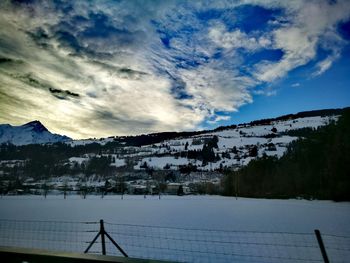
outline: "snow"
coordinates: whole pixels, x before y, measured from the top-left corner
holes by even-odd
[[[124,166],[126,165],[125,160],[126,159],[121,159],[115,158],[115,162],[113,162],[112,161],[111,166],[120,167]]]
[[[329,235],[350,236],[350,202],[337,203],[329,201],[284,200],[251,199],[214,196],[162,196],[160,200],[157,196],[124,196],[123,200],[118,196],[106,196],[102,199],[98,196],[88,196],[86,200],[76,196],[68,196],[66,200],[62,196],[48,196],[46,200],[40,196],[7,196],[0,199],[1,221],[0,242],[7,242],[13,245],[34,246],[36,242],[28,244],[12,239],[6,239],[7,234],[13,237],[16,230],[11,230],[6,224],[11,225],[11,221],[4,224],[3,219],[15,220],[56,220],[53,226],[46,222],[33,223],[33,231],[41,227],[56,230],[61,226],[66,230],[72,229],[73,235],[77,230],[96,229],[86,235],[82,233],[63,243],[68,234],[64,232],[47,232],[49,236],[43,236],[46,232],[25,232],[18,221],[15,226],[21,229],[20,235],[24,235],[29,240],[39,238],[47,241],[36,241],[39,247],[63,249],[80,252],[87,247],[87,242],[78,247],[79,238],[83,238],[85,242],[91,241],[98,229],[98,224],[68,223],[104,220],[108,223],[104,227],[131,256],[192,262],[294,262],[293,258],[309,258],[322,260],[313,232],[315,228],[320,230],[328,247],[336,246],[337,249],[327,248],[332,262],[346,262],[349,256],[349,241]],[[114,248],[109,245],[106,253],[116,253]],[[237,257],[232,254],[247,254],[251,256]],[[49,243],[51,239],[63,241]],[[291,244],[291,247],[282,247],[286,243]],[[100,251],[100,244],[93,249]],[[67,223],[56,223],[63,220]],[[261,246],[260,244],[275,244]],[[307,244],[311,247],[302,247]]]
[[[87,162],[89,159],[90,158],[80,157],[72,157],[68,159],[70,161],[68,162],[74,163],[78,163],[80,166],[83,162]]]
[[[82,221],[97,220],[101,218],[111,222],[122,223],[186,227],[193,228],[220,229],[224,230],[275,231],[308,232],[318,228],[322,231],[335,234],[350,235],[350,202],[337,203],[332,201],[285,200],[238,198],[215,196],[186,196],[180,197],[163,195],[159,201],[158,196],[149,196],[145,199],[141,196],[125,195],[122,201],[120,196],[107,195],[102,200],[100,196],[89,196],[85,200],[76,195],[71,195],[64,199],[62,195],[58,196],[50,195],[45,199],[41,196],[3,196],[0,200],[1,219],[45,220],[72,221]]]
[[[103,145],[107,144],[109,142],[113,142],[114,140],[114,138],[103,138],[99,139],[89,139],[73,140],[66,143],[72,146],[82,146],[94,143],[99,143],[97,144]]]
[[[326,234],[324,238],[335,246],[346,249],[331,250],[332,262],[345,262],[350,256],[350,202],[336,203],[330,201],[274,200],[222,197],[216,196],[162,196],[160,200],[157,196],[123,196],[105,196],[102,200],[100,196],[90,195],[85,200],[75,195],[63,199],[63,195],[49,195],[46,200],[41,196],[5,196],[0,199],[0,245],[7,230],[2,229],[3,219],[16,220],[95,221],[101,218],[108,222],[120,224],[130,224],[138,226],[119,225],[118,236],[131,254],[137,257],[146,257],[158,259],[198,262],[294,262],[284,250],[271,251],[271,247],[263,250],[256,247],[250,250],[244,245],[247,239],[229,231],[238,231],[299,232],[312,234],[314,229],[320,229],[322,233],[333,235],[347,236],[347,243]],[[120,147],[118,154],[109,154],[112,158],[111,166],[120,167],[124,166],[129,157],[135,164],[134,169],[138,170],[146,161],[148,166],[157,169],[163,169],[168,163],[171,169],[177,169],[181,165],[192,163],[202,172],[220,168],[220,165],[235,168],[246,165],[255,158],[249,156],[249,149],[255,144],[258,149],[258,156],[266,155],[281,157],[285,152],[289,143],[299,138],[279,134],[280,132],[307,127],[316,128],[338,119],[338,115],[330,117],[314,117],[274,122],[269,125],[241,125],[236,128],[184,138],[178,138],[140,147]],[[40,136],[29,127],[13,127],[9,125],[0,125],[0,143],[15,140],[19,144],[49,141],[56,136],[45,130],[40,132]],[[185,151],[185,145],[188,144],[188,150],[201,150],[206,139],[211,139],[214,135],[218,136],[218,147],[213,150],[222,160],[202,166],[202,161],[174,156],[176,152]],[[63,176],[46,180],[48,185],[76,187],[79,181],[78,177]],[[94,143],[105,144],[114,140],[114,138],[101,138],[66,142],[73,146]],[[260,239],[266,242],[284,242],[283,238],[260,235],[254,233],[248,238],[258,243]],[[80,156],[72,157],[68,160],[71,164],[76,163],[80,165],[96,155],[91,153]],[[87,185],[103,186],[105,181],[98,177],[89,179]],[[303,255],[308,253],[319,260],[319,251],[310,249],[298,253]],[[165,241],[151,237],[152,231],[162,234],[167,234]],[[59,249],[54,242],[46,248],[42,246],[50,243],[44,235],[45,243],[38,243],[42,248]],[[4,165],[10,167],[23,161],[10,160],[0,162]],[[254,258],[241,257],[235,258],[232,254],[248,253]],[[65,249],[78,252],[82,251],[82,247],[69,247],[69,242]],[[271,130],[274,126],[278,130],[275,138],[267,138],[263,136],[274,134]],[[190,228],[189,232],[181,230],[173,230],[167,227]],[[24,240],[21,244],[14,240],[10,245],[27,245]],[[305,243],[295,238],[290,240],[294,244]],[[157,243],[163,243],[169,249],[156,250],[162,245]],[[205,235],[205,241],[198,241],[198,235]],[[166,227],[160,231],[158,228],[150,228],[149,225]],[[223,153],[230,155],[230,159],[222,158]],[[131,237],[127,235],[135,232],[138,236]],[[194,229],[208,229],[197,233]],[[31,238],[30,231],[24,235]],[[233,147],[237,148],[238,152],[234,154]],[[264,259],[260,254],[270,256]],[[90,236],[85,242],[92,240]],[[184,239],[184,237],[192,240],[193,242]],[[152,247],[145,249],[147,244]],[[293,251],[286,249],[293,255]],[[108,228],[113,230],[111,224]]]
[[[267,155],[281,157],[287,149],[287,145],[291,142],[299,138],[285,135],[273,138],[255,137],[242,137],[239,132],[229,133],[225,132],[225,137],[219,136],[218,149],[214,149],[216,153],[222,153],[228,151],[234,147],[238,148],[242,148],[241,158],[242,162],[232,158],[235,156],[231,155],[231,159],[223,158],[219,161],[210,163],[202,167],[202,161],[198,160],[176,157],[172,155],[173,151],[183,151],[187,142],[188,144],[188,149],[191,150],[197,149],[198,150],[203,148],[203,144],[197,145],[192,145],[194,138],[186,139],[179,139],[169,140],[155,145],[162,148],[150,148],[149,146],[145,146],[141,147],[140,151],[132,155],[134,156],[147,156],[140,159],[133,169],[141,169],[140,167],[146,162],[148,166],[157,169],[162,169],[169,163],[169,169],[178,169],[178,165],[185,165],[190,163],[197,166],[199,170],[207,171],[219,169],[221,164],[228,167],[246,165],[253,159],[250,157],[243,157],[244,154],[248,154],[248,147],[255,145],[260,146],[259,153],[260,158],[265,151]],[[267,151],[266,146],[268,143],[272,143],[276,145],[276,151]],[[169,156],[156,157],[152,156],[151,149],[153,150],[153,154],[158,153],[167,153]],[[197,139],[211,138],[211,136],[203,135],[203,137],[196,136]]]
[[[326,116],[324,117],[318,116],[314,117],[299,118],[294,120],[279,121],[275,121],[268,125],[257,125],[253,126],[245,125],[247,126],[240,125],[235,129],[228,129],[223,131],[206,133],[207,134],[193,136],[189,138],[183,138],[170,140],[155,144],[155,146],[160,147],[164,144],[168,144],[172,150],[183,150],[187,141],[188,145],[188,150],[199,150],[202,148],[202,144],[196,145],[192,144],[194,138],[201,139],[205,138],[209,138],[215,135],[224,138],[236,138],[238,139],[242,137],[239,132],[243,132],[247,136],[259,137],[271,134],[271,128],[276,127],[278,132],[284,132],[289,130],[293,130],[307,127],[316,128],[320,126],[328,124],[332,120],[337,120],[340,116]],[[85,145],[93,143],[97,143],[103,145],[109,142],[113,142],[116,138],[110,137],[108,138],[90,139],[77,140],[66,142],[72,146],[81,145]],[[146,148],[152,152],[158,151],[160,153],[166,152],[163,148],[159,149],[149,149],[149,145],[144,148]],[[139,154],[132,154],[129,156],[136,156]],[[230,145],[233,143],[226,145],[226,147]]]
[[[339,116],[328,116],[324,117],[319,116],[315,117],[300,118],[292,120],[275,121],[268,125],[240,125],[234,129],[229,129],[217,132],[212,132],[193,136],[186,138],[182,138],[167,140],[157,144],[144,146],[134,149],[136,152],[131,155],[124,155],[124,157],[139,157],[137,165],[133,167],[138,170],[145,161],[150,166],[156,169],[162,169],[166,164],[170,164],[170,169],[178,169],[178,166],[191,163],[197,166],[199,170],[207,171],[220,168],[220,164],[229,167],[236,167],[248,164],[252,159],[249,155],[249,148],[254,145],[258,145],[258,152],[260,157],[265,153],[269,156],[275,156],[279,158],[286,152],[288,144],[298,139],[297,137],[282,135],[280,133],[285,131],[309,127],[314,128],[327,124],[333,120],[337,120]],[[198,160],[194,160],[183,158],[178,158],[172,157],[176,152],[185,151],[185,145],[188,144],[188,150],[201,150],[206,139],[210,139],[214,136],[218,136],[218,148],[213,150],[216,153],[222,153],[226,152],[230,154],[231,159],[223,158],[219,161],[202,166],[202,162]],[[234,146],[240,151],[237,156],[241,161],[231,158],[235,157],[231,152]],[[275,144],[276,151],[269,149],[268,144]],[[166,154],[169,156],[161,157],[154,157],[153,154]],[[274,127],[278,130],[276,135],[270,130]],[[267,138],[263,136],[274,134],[276,137],[272,138]]]
[[[180,165],[185,165],[191,163],[197,166],[200,171],[208,171],[220,168],[220,165],[236,169],[240,166],[248,164],[253,159],[249,156],[251,147],[255,144],[258,148],[258,156],[262,156],[265,152],[268,156],[275,156],[279,158],[286,152],[288,144],[299,138],[279,134],[281,133],[290,130],[308,127],[315,128],[327,124],[333,120],[337,120],[339,116],[330,116],[322,117],[318,116],[316,117],[300,118],[295,120],[275,121],[268,125],[240,125],[236,128],[216,132],[212,132],[188,137],[163,141],[152,145],[146,145],[141,147],[123,146],[118,148],[118,154],[112,154],[115,161],[110,165],[117,167],[125,166],[127,159],[135,162],[134,168],[139,170],[141,165],[145,162],[151,167],[155,169],[162,169],[169,163],[169,169],[176,170]],[[214,148],[214,152],[220,156],[222,160],[202,166],[202,162],[198,160],[183,158],[175,158],[176,153],[185,151],[186,145],[188,150],[201,150],[205,141],[212,138],[214,135],[218,137],[218,148]],[[72,146],[96,143],[103,145],[116,139],[112,137],[107,138],[79,140],[65,142]],[[89,154],[92,156],[86,155],[73,157],[69,159],[70,164],[77,163],[80,165],[84,162],[89,160],[93,155]],[[2,130],[17,128],[27,130],[31,127],[13,127],[9,125],[1,125]],[[8,140],[4,133],[0,128],[0,136],[2,140]],[[274,134],[277,137],[271,138],[266,138],[266,135]],[[232,152],[233,147],[239,150],[237,154]],[[19,143],[26,143],[28,142],[17,138]],[[273,127],[277,129],[276,135],[271,130]],[[222,153],[230,156],[230,158],[223,158]],[[45,133],[50,133],[44,130],[41,135],[45,137]],[[270,147],[271,143],[275,146]],[[156,156],[161,154],[165,156]]]
[[[238,147],[242,147],[248,145],[265,144],[270,142],[275,144],[280,143],[288,144],[294,140],[298,139],[297,137],[285,136],[280,136],[282,137],[271,138],[273,139],[268,139],[260,137],[248,137],[244,138],[226,137],[219,137],[219,140],[218,145],[219,149],[227,148],[231,148],[235,146]]]
[[[47,143],[63,142],[71,140],[70,138],[56,134],[53,134],[46,129],[40,122],[33,122],[20,126],[12,126],[8,124],[0,125],[0,144],[5,143],[11,143],[15,145],[40,144]]]
[[[135,167],[134,165],[134,169],[141,169],[140,166],[141,166],[146,162],[149,167],[151,167],[161,169],[168,164],[172,166],[186,165],[187,164],[191,161],[190,160],[186,158],[176,158],[172,156],[166,156],[162,157],[155,157],[143,158]]]
[[[332,120],[336,121],[340,116],[327,116],[325,117],[317,116],[315,117],[309,117],[294,119],[296,120],[276,121],[273,122],[269,125],[259,125],[251,126],[249,125],[245,127],[240,126],[235,129],[230,129],[218,132],[209,133],[211,135],[215,135],[223,137],[239,137],[239,130],[249,136],[264,136],[271,133],[272,126],[276,128],[278,132],[286,132],[284,131],[299,129],[308,127],[312,128],[316,128],[327,124]]]

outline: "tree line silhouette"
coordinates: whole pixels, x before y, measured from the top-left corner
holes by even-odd
[[[302,129],[298,131],[290,131],[294,135],[303,136],[290,144],[286,153],[282,158],[270,157],[265,155],[262,157],[251,161],[247,166],[235,171],[227,171],[223,181],[224,195],[234,196],[235,195],[251,197],[280,198],[300,197],[305,198],[330,199],[338,201],[346,200],[350,200],[350,108],[344,110],[337,123],[333,122],[326,126],[321,127],[315,130],[309,129]]]

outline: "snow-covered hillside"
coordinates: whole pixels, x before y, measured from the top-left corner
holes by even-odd
[[[144,170],[150,168],[158,170],[177,170],[181,167],[190,165],[200,171],[211,171],[223,168],[238,168],[247,164],[253,159],[264,155],[280,157],[284,154],[289,143],[298,139],[298,137],[286,135],[288,131],[297,130],[303,128],[316,128],[337,120],[339,116],[318,116],[314,117],[309,117],[277,121],[273,121],[269,124],[261,125],[253,125],[247,124],[239,125],[234,128],[229,128],[218,131],[208,132],[198,135],[165,140],[158,143],[138,147],[134,146],[120,146],[112,155],[112,166],[120,167],[127,164],[126,160],[134,164],[133,168],[136,170]],[[191,154],[202,151],[205,144],[214,137],[218,137],[217,148],[213,149],[217,160],[204,163],[200,158],[193,158]],[[88,144],[94,142],[104,145],[108,142],[114,141],[112,137],[98,140],[73,141],[67,143],[74,145]]]
[[[136,170],[142,171],[151,168],[157,170],[178,170],[187,166],[194,167],[196,171],[212,171],[225,168],[231,168],[235,169],[248,164],[253,159],[264,155],[280,157],[286,152],[289,143],[299,138],[295,136],[290,136],[289,131],[305,128],[316,128],[337,120],[340,115],[331,115],[327,116],[319,116],[281,119],[261,122],[263,124],[244,124],[223,128],[219,130],[198,132],[191,136],[184,136],[172,139],[159,140],[155,143],[147,145],[135,146],[125,141],[125,137],[112,137],[97,139],[71,140],[67,137],[50,133],[38,120],[21,126],[0,125],[0,143],[10,142],[16,145],[21,145],[37,143],[65,142],[71,146],[82,146],[94,143],[104,146],[110,143],[116,143],[101,151],[102,155],[111,157],[111,166],[118,167],[128,166]],[[87,164],[97,154],[91,153],[84,156],[74,156],[67,161],[72,165],[78,165]],[[212,157],[209,161],[203,159],[203,149],[214,137],[217,141],[211,150]],[[152,138],[156,135],[142,135],[148,138]]]
[[[114,137],[74,141],[70,141],[65,137],[53,135],[43,126],[38,122],[29,123],[19,127],[1,126],[1,134],[2,142],[14,140],[16,144],[40,143],[67,140],[66,145],[47,147],[42,148],[46,156],[56,151],[55,158],[59,157],[49,169],[39,172],[50,175],[48,179],[39,181],[38,170],[32,170],[31,162],[41,162],[40,167],[45,167],[47,159],[39,157],[32,161],[33,156],[38,156],[37,152],[33,152],[25,159],[1,159],[0,176],[7,179],[15,178],[14,173],[23,173],[23,185],[28,193],[41,193],[48,185],[51,191],[79,191],[85,189],[98,194],[112,188],[114,192],[123,191],[132,194],[157,193],[161,191],[171,194],[176,194],[181,183],[184,193],[221,193],[220,183],[226,168],[230,170],[237,170],[251,161],[259,157],[268,156],[282,157],[288,149],[288,145],[302,136],[308,134],[311,130],[338,120],[339,115],[320,116],[263,120],[251,123],[226,127],[221,127],[217,130],[186,133],[164,133],[125,137]],[[22,151],[21,147],[14,149],[3,147],[9,154],[3,156],[17,156],[15,150]],[[166,183],[166,189],[161,190],[159,181]],[[7,180],[3,185],[4,190],[10,186]],[[15,193],[24,189],[14,189],[11,193]]]
[[[16,145],[38,144],[45,143],[63,142],[71,140],[70,138],[56,134],[53,134],[47,130],[45,126],[44,126],[38,121],[34,121],[28,123],[21,126],[12,126],[8,124],[0,125],[0,143],[10,143]]]
[[[208,133],[187,138],[181,138],[166,141],[152,145],[144,146],[139,150],[146,154],[140,155],[137,165],[133,168],[142,170],[146,163],[148,167],[152,167],[155,169],[162,169],[165,167],[168,169],[178,169],[179,165],[193,164],[200,170],[207,171],[227,167],[239,167],[247,164],[255,157],[260,157],[264,154],[271,156],[281,157],[287,149],[287,144],[299,138],[285,135],[281,133],[302,128],[316,128],[320,126],[328,124],[331,120],[337,120],[338,116],[328,116],[326,117],[311,117],[292,120],[272,122],[270,125],[241,125],[234,129],[229,129],[221,131]],[[177,153],[189,151],[193,150],[198,151],[202,149],[206,140],[214,136],[218,136],[218,148],[214,148],[215,155],[218,155],[220,160],[203,165],[201,160],[189,159],[185,157],[179,157]],[[250,152],[255,145],[258,151],[256,156]]]

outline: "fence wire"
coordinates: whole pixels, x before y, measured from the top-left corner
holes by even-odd
[[[104,229],[123,249],[130,257],[148,259],[155,259],[182,262],[251,262],[268,263],[317,262],[324,262],[314,233],[266,232],[242,231],[229,231],[205,229],[196,229],[125,224],[117,224],[109,222],[104,222]],[[57,251],[78,252],[83,253],[100,229],[100,222],[73,222],[0,220],[0,246],[7,246],[48,249]],[[350,257],[350,237],[327,234],[322,235],[331,262],[347,262]],[[121,256],[121,254],[108,238],[106,238],[106,247],[107,255],[114,255]],[[101,239],[99,238],[90,249],[89,253],[101,254]]]
[[[99,230],[99,222],[73,222],[51,221],[37,221],[15,220],[0,220],[0,246],[6,246],[44,249],[56,251],[77,252],[83,252]]]
[[[345,236],[326,234],[322,234],[322,236],[325,246],[327,252],[330,259],[330,262],[349,262],[350,260],[350,236]]]
[[[322,258],[314,234],[310,233],[278,233],[264,232],[230,231],[159,227],[106,223],[106,230],[123,245],[125,251],[129,251],[130,256],[134,257],[167,260],[174,260],[184,262],[299,262],[322,262]],[[118,252],[109,245],[108,249],[113,254]]]

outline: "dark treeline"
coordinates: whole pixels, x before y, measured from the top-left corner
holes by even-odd
[[[201,150],[187,150],[188,145],[188,141],[185,146],[185,151],[182,151],[174,154],[174,156],[184,158],[201,160],[204,166],[210,162],[215,162],[219,160],[221,160],[220,159],[219,155],[214,153],[214,148],[218,148],[218,144],[219,140],[217,136],[215,134],[214,136],[210,138],[206,138],[206,139]]]
[[[145,134],[133,136],[119,137],[115,137],[115,140],[119,142],[124,143],[128,146],[138,146],[149,145],[162,142],[162,141],[169,140],[182,137],[188,137],[205,133],[210,132],[207,130],[202,130],[204,131],[183,132],[163,132],[159,133]]]
[[[98,143],[86,144],[88,145],[71,146],[65,143],[56,143],[54,144],[32,144],[20,146],[16,146],[11,144],[4,144],[0,145],[0,160],[14,160],[37,159],[45,159],[48,163],[52,162],[56,162],[60,160],[69,158],[73,156],[77,156],[88,153],[98,153],[102,150],[106,149],[106,146],[102,146]]]
[[[11,177],[21,175],[21,174],[37,178],[47,177],[51,175],[77,174],[82,172],[88,174],[96,173],[97,174],[106,174],[105,167],[109,168],[110,158],[102,156],[92,158],[87,166],[83,165],[78,167],[72,167],[66,162],[70,157],[79,156],[90,153],[98,154],[112,152],[114,148],[109,145],[102,145],[95,143],[89,144],[87,145],[73,146],[63,143],[56,143],[54,144],[45,144],[47,145],[34,144],[21,146],[17,146],[9,144],[4,144],[0,146],[0,160],[24,160],[25,164],[20,167],[6,168],[5,171],[9,173]]]
[[[234,195],[254,197],[281,198],[297,197],[339,200],[350,200],[350,110],[348,109],[343,112],[337,123],[332,123],[312,131],[309,129],[299,131],[302,138],[290,144],[286,154],[281,158],[264,156],[261,158],[251,161],[248,166],[234,172],[227,172],[223,180],[224,192],[225,195]]]
[[[73,175],[82,173],[87,175],[96,174],[106,176],[111,174],[115,168],[109,165],[112,161],[111,154],[124,151],[123,146],[118,142],[111,142],[104,145],[96,143],[74,146],[64,143],[59,143],[42,145],[38,144],[33,144],[21,146],[17,146],[10,144],[4,144],[0,145],[0,160],[24,160],[23,165],[11,167],[2,167],[10,179],[23,175],[35,178],[46,178],[50,176],[59,176],[67,174]],[[211,138],[207,138],[205,142],[202,150],[188,154],[188,158],[192,157],[201,160],[206,164],[220,158],[214,154],[213,148],[217,148],[218,138],[216,135]],[[81,156],[85,154],[96,154],[97,156],[90,158],[88,162],[78,165],[77,163],[72,166],[67,160],[71,157]],[[183,167],[180,171],[195,171],[197,167]],[[185,148],[189,147],[187,142]]]

